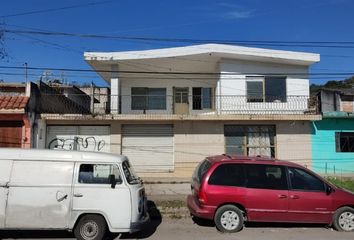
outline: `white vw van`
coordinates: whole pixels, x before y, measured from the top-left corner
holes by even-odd
[[[102,239],[107,230],[114,232],[133,232],[141,230],[142,226],[149,220],[144,187],[141,181],[135,174],[126,156],[89,152],[24,149],[16,149],[0,148],[0,229],[65,229],[74,232],[78,239],[93,240]]]

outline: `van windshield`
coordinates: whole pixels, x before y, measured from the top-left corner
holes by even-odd
[[[129,184],[137,184],[141,183],[140,178],[138,178],[129,162],[130,161],[124,161],[122,164],[123,169],[124,173],[126,179]]]

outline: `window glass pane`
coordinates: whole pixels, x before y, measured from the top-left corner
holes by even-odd
[[[212,108],[212,88],[203,88],[203,108],[210,109]]]
[[[202,88],[194,88],[192,89],[193,99],[193,110],[201,110],[202,108],[202,103],[201,99],[202,95]]]
[[[148,109],[153,110],[166,109],[166,89],[164,88],[149,88],[148,97]]]
[[[208,183],[211,185],[234,186],[244,186],[245,180],[243,166],[240,164],[223,164],[215,169],[210,178]]]
[[[268,189],[281,190],[287,190],[288,186],[284,167],[277,166],[259,165],[253,164],[255,165],[247,165],[246,169],[247,177],[247,184],[246,184],[248,188]]]
[[[109,180],[109,176],[113,174],[117,180],[120,179],[120,174],[118,166],[114,165],[104,164],[82,164],[81,166],[80,164],[79,177],[79,183],[98,184],[110,184]]]
[[[257,81],[248,81],[246,82],[247,90],[247,101],[250,102],[263,102],[263,82]]]
[[[147,92],[148,94],[147,88],[131,88],[131,109],[134,110],[146,110],[147,108]]]
[[[266,77],[265,80],[265,98],[266,102],[286,102],[286,78],[284,77]]]
[[[296,190],[317,191],[324,191],[324,184],[321,180],[314,176],[301,169],[295,168],[289,168],[289,174],[291,182],[292,189]]]
[[[196,168],[194,173],[193,175],[193,179],[197,181],[199,184],[204,175],[209,169],[211,167],[211,163],[207,160],[206,159],[200,163],[199,164]]]

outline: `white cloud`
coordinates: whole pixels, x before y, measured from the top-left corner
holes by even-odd
[[[233,10],[231,11],[225,12],[223,15],[224,18],[231,19],[245,19],[253,17],[254,15],[253,16],[254,11],[235,10]]]

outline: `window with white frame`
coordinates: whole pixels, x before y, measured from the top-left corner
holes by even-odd
[[[193,99],[193,110],[212,109],[213,107],[213,88],[207,88],[195,87],[192,89]]]
[[[247,102],[286,102],[287,93],[286,84],[286,77],[276,76],[246,76],[246,86]]]
[[[166,88],[147,88],[133,87],[135,88],[131,88],[131,109],[134,110],[165,110],[166,108]]]

